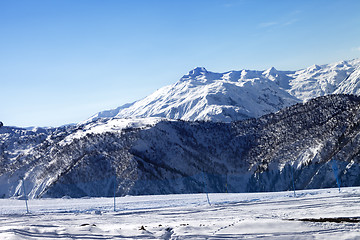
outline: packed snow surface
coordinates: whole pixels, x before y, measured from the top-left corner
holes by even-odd
[[[25,201],[17,199],[0,199],[0,239],[260,239],[360,239],[360,226],[358,222],[360,215],[360,187],[350,187],[341,189],[329,189],[297,191],[295,197],[293,192],[235,193],[225,193],[209,194],[210,206],[205,194],[171,195],[129,196],[116,198],[116,211],[114,211],[114,198],[48,199],[33,199],[28,202],[30,213],[26,213]]]

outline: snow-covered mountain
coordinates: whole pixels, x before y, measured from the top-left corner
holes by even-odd
[[[332,94],[355,94],[359,89],[352,82],[359,80],[360,58],[348,61],[342,61],[330,64],[322,65],[321,66],[315,65],[305,69],[297,71],[287,75],[291,78],[289,82],[290,88],[287,90],[290,94],[302,100],[306,100],[320,96]]]
[[[293,171],[296,188],[302,189],[311,188],[334,187],[336,183],[333,168],[335,163],[339,170],[339,176],[343,186],[360,185],[360,148],[360,104],[359,91],[360,59],[319,66],[315,65],[299,71],[278,71],[274,68],[263,71],[232,71],[224,73],[212,73],[203,68],[195,68],[173,85],[166,87],[139,101],[99,113],[83,123],[55,128],[34,128],[24,129],[0,125],[0,197],[23,196],[22,178],[30,197],[59,197],[67,195],[72,197],[93,196],[112,196],[115,185],[116,195],[212,192],[230,191],[234,192],[290,190],[293,186],[290,180]]]
[[[203,68],[195,68],[173,85],[164,87],[141,100],[125,105],[113,110],[104,111],[96,114],[84,122],[89,122],[101,118],[109,118],[113,117],[128,118],[161,117],[171,119],[194,120],[206,120],[226,122],[251,118],[278,111],[285,107],[317,97],[335,93],[359,94],[360,66],[360,58],[355,60],[345,61],[318,66],[314,65],[308,68],[296,71],[279,71],[273,68],[263,71],[244,70],[221,73],[210,72]]]
[[[339,170],[338,173],[342,186],[360,186],[359,174],[360,170],[360,98],[353,95],[331,95],[310,100],[303,104],[297,104],[261,118],[229,123],[206,121],[167,120],[159,118],[129,119],[113,118],[102,118],[85,124],[54,129],[38,129],[28,130],[4,126],[0,128],[0,197],[23,196],[22,178],[30,197],[61,197],[67,195],[72,197],[93,196],[112,196],[115,187],[117,196],[127,195],[211,192],[245,192],[290,190],[293,186],[291,182],[293,172],[296,189],[335,187],[337,182],[333,172],[334,161]]]

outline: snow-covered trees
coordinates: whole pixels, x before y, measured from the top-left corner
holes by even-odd
[[[0,129],[0,195],[11,196],[17,193],[18,176],[27,175],[30,197],[48,196],[59,197],[65,195],[74,197],[89,196],[111,196],[113,192],[113,175],[117,176],[117,196],[129,194],[154,194],[203,192],[203,177],[205,173],[207,181],[207,192],[224,192],[226,188],[230,192],[259,191],[275,191],[292,189],[290,168],[294,168],[295,189],[327,187],[336,187],[336,182],[330,162],[335,156],[338,162],[340,180],[344,186],[360,185],[359,171],[360,151],[360,98],[352,95],[332,95],[311,100],[256,119],[227,123],[204,121],[155,121],[153,125],[122,127],[116,126],[114,121],[95,121],[82,126],[73,126],[64,128],[44,130],[28,130],[8,127]]]

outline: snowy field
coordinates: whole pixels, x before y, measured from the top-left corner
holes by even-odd
[[[146,196],[130,196],[116,198],[116,211],[114,211],[113,198],[50,199],[35,199],[28,202],[30,213],[26,214],[25,200],[5,199],[0,199],[0,239],[338,239],[360,239],[360,188],[343,188],[340,193],[335,189],[297,191],[294,198],[293,192],[225,194],[209,194],[210,206],[205,194]]]

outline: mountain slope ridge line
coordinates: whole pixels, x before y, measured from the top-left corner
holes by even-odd
[[[229,71],[222,73],[211,72],[202,67],[198,67],[192,70],[178,81],[171,85],[163,87],[146,97],[133,103],[124,105],[115,109],[97,113],[80,124],[87,123],[100,118],[135,118],[158,117],[171,119],[194,120],[205,120],[227,122],[259,117],[272,112],[276,112],[283,108],[321,96],[332,94],[360,94],[360,85],[354,84],[360,80],[360,76],[354,75],[360,68],[360,58],[323,65],[313,65],[308,68],[295,71],[280,71],[272,67],[264,71],[250,70]]]
[[[353,95],[328,95],[294,105],[261,117],[228,123],[199,120],[193,121],[158,119],[99,119],[86,124],[61,128],[35,131],[4,126],[0,130],[0,189],[0,197],[22,197],[20,177],[24,179],[30,198],[45,197],[56,197],[113,196],[114,176],[116,176],[116,196],[152,194],[189,193],[203,192],[205,175],[208,192],[224,192],[226,185],[229,192],[247,192],[292,190],[290,167],[294,168],[295,185],[297,189],[336,187],[336,180],[333,175],[330,156],[337,160],[339,171],[339,177],[344,186],[353,186],[360,185],[360,157],[359,153],[360,137],[358,133],[360,122],[358,113],[360,106],[360,97]]]

